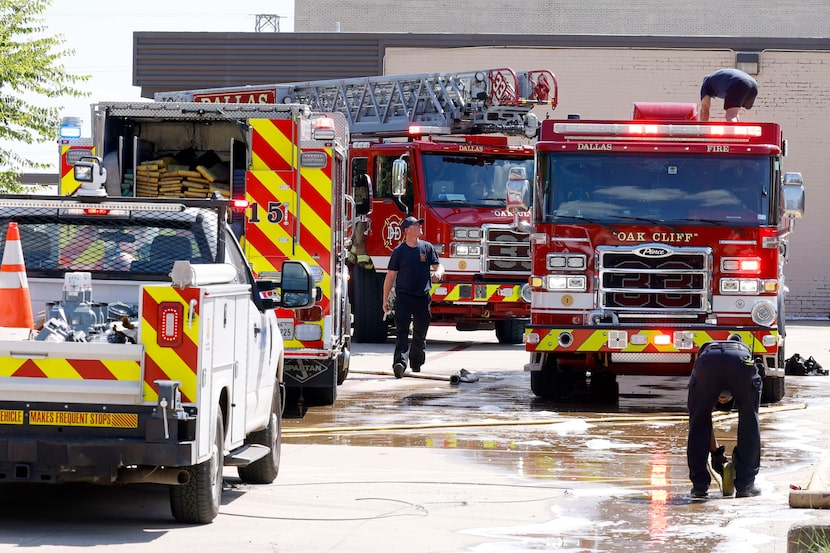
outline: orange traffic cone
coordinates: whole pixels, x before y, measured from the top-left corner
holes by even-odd
[[[25,329],[32,331],[34,324],[30,296],[18,225],[16,222],[10,222],[7,233],[5,247],[0,268],[0,327]]]

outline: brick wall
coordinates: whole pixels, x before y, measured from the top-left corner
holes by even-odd
[[[826,0],[810,1],[752,0],[700,0],[693,2],[654,0],[523,0],[488,0],[484,2],[433,0],[304,0],[295,2],[294,32],[334,32],[339,21],[341,32],[479,33],[671,35],[690,36],[813,37],[829,37],[830,4]]]
[[[586,118],[621,118],[630,115],[632,101],[698,101],[701,78],[716,68],[734,66],[735,54],[730,51],[701,51],[654,49],[525,49],[480,47],[456,49],[387,49],[385,63],[385,74],[468,70],[506,66],[518,70],[548,68],[556,74],[560,91],[556,117],[576,112]],[[830,314],[830,256],[826,238],[830,233],[830,217],[824,214],[824,207],[830,204],[830,188],[825,182],[830,171],[830,135],[825,124],[830,98],[830,52],[777,51],[761,53],[760,92],[753,109],[742,114],[744,121],[775,121],[781,125],[790,147],[784,169],[803,173],[807,194],[806,217],[798,222],[790,245],[790,259],[786,271],[789,294],[786,307],[789,317],[827,318]],[[712,118],[722,117],[722,101],[714,100]]]

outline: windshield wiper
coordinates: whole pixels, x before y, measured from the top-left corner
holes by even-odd
[[[726,228],[739,230],[742,234],[746,232],[744,228],[740,226],[731,225],[726,222],[718,220],[703,218],[683,218],[681,219],[676,219],[673,221],[680,222],[704,223]]]
[[[569,219],[581,221],[584,221],[591,224],[595,224],[615,233],[618,230],[605,223],[598,220],[583,216],[584,215],[555,215],[551,218],[555,223],[557,219]]]
[[[683,232],[681,230],[667,223],[663,220],[649,218],[636,216],[612,215],[612,216],[620,219],[641,221],[653,224],[662,226],[673,231],[674,232],[679,233]]]

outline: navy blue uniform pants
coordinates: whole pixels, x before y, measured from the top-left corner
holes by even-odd
[[[687,456],[690,477],[694,490],[706,491],[712,481],[707,466],[713,429],[711,413],[722,390],[730,390],[739,413],[737,444],[734,450],[735,487],[739,492],[751,487],[759,470],[761,446],[758,413],[760,402],[762,382],[748,349],[740,343],[721,342],[706,347],[696,361],[690,378],[688,393],[689,429]]]
[[[425,361],[426,336],[431,318],[430,305],[431,299],[430,295],[418,296],[403,294],[396,294],[395,301],[395,321],[397,329],[393,364],[400,362],[405,366],[409,365],[414,370],[419,370]],[[412,322],[412,340],[410,346],[409,339],[409,330],[410,322]]]

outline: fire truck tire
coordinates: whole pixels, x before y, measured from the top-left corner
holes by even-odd
[[[762,396],[761,399],[762,403],[776,403],[782,400],[785,394],[785,377],[779,377],[769,376],[763,378]]]
[[[246,443],[268,446],[271,450],[270,454],[246,466],[238,466],[238,475],[243,482],[251,484],[269,484],[275,480],[279,472],[281,452],[281,439],[282,405],[279,383],[277,382],[269,422],[265,429],[249,434]]]
[[[538,397],[544,399],[562,399],[568,397],[573,390],[574,384],[573,375],[569,369],[563,369],[559,367],[556,358],[548,357],[541,370],[531,372],[531,390]]]
[[[619,384],[615,374],[610,372],[600,372],[591,377],[590,391],[594,400],[600,403],[615,404],[619,401]]]
[[[383,280],[376,270],[355,266],[354,271],[354,301],[353,305],[354,317],[353,340],[358,343],[384,343],[388,337],[387,325],[383,317],[382,301],[383,291]]]
[[[524,335],[528,320],[520,318],[510,318],[508,319],[495,321],[495,331],[499,344],[519,344],[524,342]]]
[[[350,347],[344,347],[341,351],[337,358],[337,385],[341,385],[345,381],[349,374],[350,356]]]
[[[171,510],[174,517],[179,522],[195,524],[205,524],[211,522],[218,514],[221,501],[223,482],[224,454],[224,427],[221,410],[216,417],[214,442],[210,458],[202,463],[189,467],[191,478],[187,484],[181,485],[173,485],[169,486]]]

